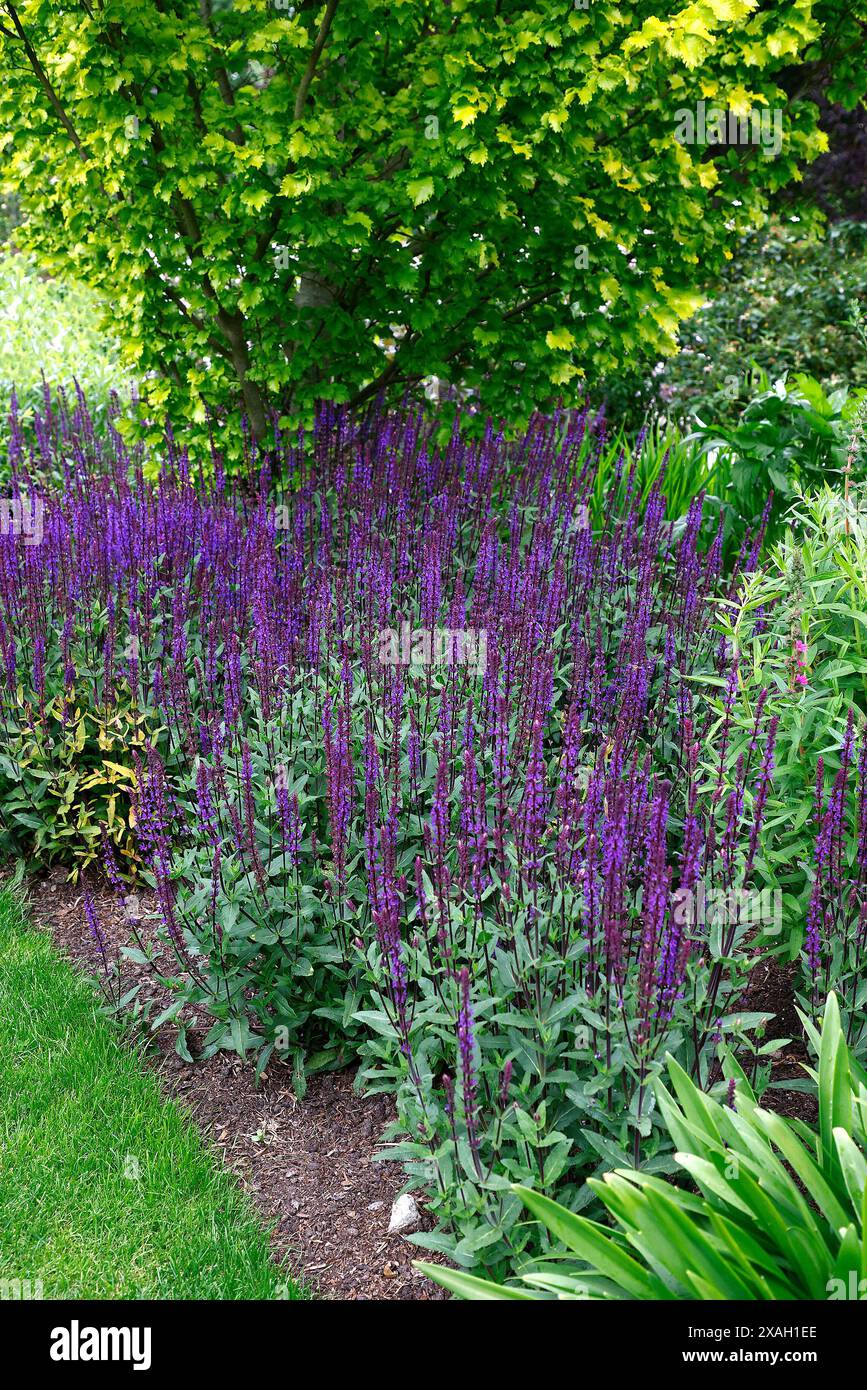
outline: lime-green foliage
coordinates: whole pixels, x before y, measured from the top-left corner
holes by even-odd
[[[162,1101],[156,1079],[143,1072],[136,1051],[124,1048],[98,1010],[92,987],[58,956],[49,937],[29,928],[19,903],[7,889],[0,894],[0,1248],[0,1279],[30,1281],[31,1294],[40,1280],[44,1298],[177,1299],[253,1299],[301,1296],[295,1286],[270,1260],[267,1237],[234,1180],[205,1149],[193,1126],[172,1103]]]
[[[612,415],[629,422],[640,419],[645,410],[654,408],[679,421],[695,415],[707,423],[733,425],[754,393],[754,363],[771,381],[801,373],[814,378],[829,392],[846,384],[852,387],[867,385],[867,353],[850,321],[852,310],[859,302],[867,306],[867,223],[839,222],[826,229],[793,217],[747,233],[718,282],[708,287],[708,303],[680,330],[680,352],[645,373],[620,373],[607,384],[606,393]]]
[[[419,1265],[429,1276],[464,1298],[726,1300],[846,1299],[860,1295],[867,1266],[867,1076],[847,1052],[836,997],[828,997],[821,1036],[806,1023],[819,1062],[815,1078],[819,1104],[819,1132],[758,1107],[744,1075],[730,1059],[726,1068],[734,1084],[735,1107],[702,1093],[672,1059],[668,1059],[673,1095],[659,1082],[656,1091],[688,1189],[634,1170],[617,1170],[591,1182],[617,1226],[616,1232],[574,1213],[543,1195],[524,1188],[517,1189],[529,1211],[569,1253],[553,1256],[523,1273],[522,1282],[506,1288],[435,1266]]]
[[[771,195],[827,146],[811,101],[789,101],[778,79],[796,63],[820,57],[833,73],[837,98],[854,105],[867,86],[859,54],[866,0],[792,0],[769,7],[754,0],[595,0],[585,7],[559,0],[536,6],[492,0],[456,0],[448,8],[382,0],[279,8],[262,0],[231,0],[199,6],[179,0],[108,0],[98,6],[18,0],[0,34],[0,143],[10,190],[18,192],[28,219],[22,233],[50,268],[78,273],[105,291],[116,308],[152,420],[166,404],[180,423],[204,426],[206,405],[242,399],[257,434],[265,435],[268,404],[301,419],[317,397],[349,402],[436,375],[476,390],[484,410],[511,420],[647,354],[666,354],[741,233],[761,220]],[[782,117],[781,143],[711,144],[683,121],[701,101],[738,116],[762,109]]]
[[[63,278],[63,266],[58,266],[59,280],[40,275],[32,257],[0,248],[0,429],[5,422],[11,390],[16,389],[22,418],[30,420],[34,407],[41,407],[43,375],[52,388],[63,387],[72,392],[76,379],[86,394],[92,411],[97,419],[104,413],[110,390],[123,391],[123,376],[119,363],[119,348],[113,336],[103,328],[103,312],[98,296],[82,284]]]

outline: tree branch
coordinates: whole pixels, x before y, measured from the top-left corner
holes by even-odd
[[[361,389],[347,402],[347,409],[353,409],[367,400],[379,394],[388,384],[392,384],[396,381],[405,379],[398,376],[398,366],[395,357],[379,376],[375,378],[365,387]]]
[[[57,95],[50,80],[21,23],[16,10],[9,0],[4,0],[4,6],[11,19],[17,34],[24,47],[30,65],[59,119],[83,162],[90,163],[90,157]]]
[[[300,120],[312,80],[320,57],[325,45],[338,4],[340,0],[328,0],[325,13],[312,51],[298,89],[294,105],[293,118],[296,121]]]
[[[235,108],[235,97],[228,74],[223,65],[216,67],[215,73],[219,92],[224,103],[231,108]],[[216,36],[213,23],[211,0],[200,0],[200,15],[212,37],[216,42]],[[227,137],[239,146],[246,144],[246,137],[237,119],[232,130],[228,132]]]
[[[328,0],[326,10],[312,51],[297,91],[293,112],[293,120],[301,120],[306,97],[327,39],[339,0]],[[283,207],[278,203],[274,208],[262,232],[256,241],[253,253],[254,262],[260,261],[267,252],[282,219]],[[290,162],[286,169],[286,175],[292,166]]]

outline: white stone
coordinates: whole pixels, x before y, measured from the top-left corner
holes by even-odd
[[[388,1234],[398,1234],[414,1230],[419,1225],[420,1215],[415,1199],[409,1194],[402,1194],[396,1198],[392,1206],[388,1230]]]

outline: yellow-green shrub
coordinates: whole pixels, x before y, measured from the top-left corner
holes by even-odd
[[[140,748],[153,732],[148,715],[139,711],[130,701],[118,703],[109,710],[90,708],[71,691],[68,699],[61,693],[46,701],[43,710],[26,700],[20,686],[15,697],[18,716],[7,720],[5,746],[0,756],[0,832],[8,853],[36,852],[44,862],[56,861],[70,866],[70,878],[74,879],[98,856],[103,824],[122,865],[134,871],[136,858],[131,832],[131,794],[136,783],[132,750]]]

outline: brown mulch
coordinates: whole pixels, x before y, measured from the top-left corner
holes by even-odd
[[[759,960],[750,973],[748,988],[742,1003],[745,1010],[771,1013],[775,1016],[767,1025],[765,1040],[789,1039],[772,1058],[771,1079],[775,1084],[764,1091],[761,1100],[762,1107],[789,1118],[797,1118],[815,1127],[818,1120],[818,1097],[806,1092],[786,1089],[782,1082],[806,1078],[805,1065],[812,1063],[802,1025],[797,1013],[794,1000],[794,978],[796,963],[782,965],[774,956]]]
[[[191,1066],[174,1052],[175,1030],[169,1026],[160,1029],[149,1053],[166,1094],[188,1108],[207,1141],[235,1173],[273,1231],[274,1255],[286,1258],[295,1277],[309,1283],[318,1296],[342,1300],[435,1300],[449,1297],[444,1290],[412,1269],[412,1259],[441,1260],[387,1230],[392,1204],[404,1182],[401,1164],[376,1161],[381,1133],[394,1118],[394,1108],[388,1097],[360,1095],[354,1088],[354,1069],[311,1076],[303,1102],[296,1099],[290,1065],[272,1057],[257,1089],[251,1064],[225,1051]],[[100,955],[84,924],[80,889],[66,882],[63,872],[53,871],[27,885],[33,921],[51,934],[75,965],[91,974],[100,974]],[[110,959],[129,941],[129,928],[115,897],[93,885],[93,896]],[[122,988],[129,989],[140,978],[143,992],[163,1008],[169,1001],[146,968],[124,962]],[[434,1226],[416,1192],[425,1229]],[[187,1033],[195,1056],[196,1029]]]

